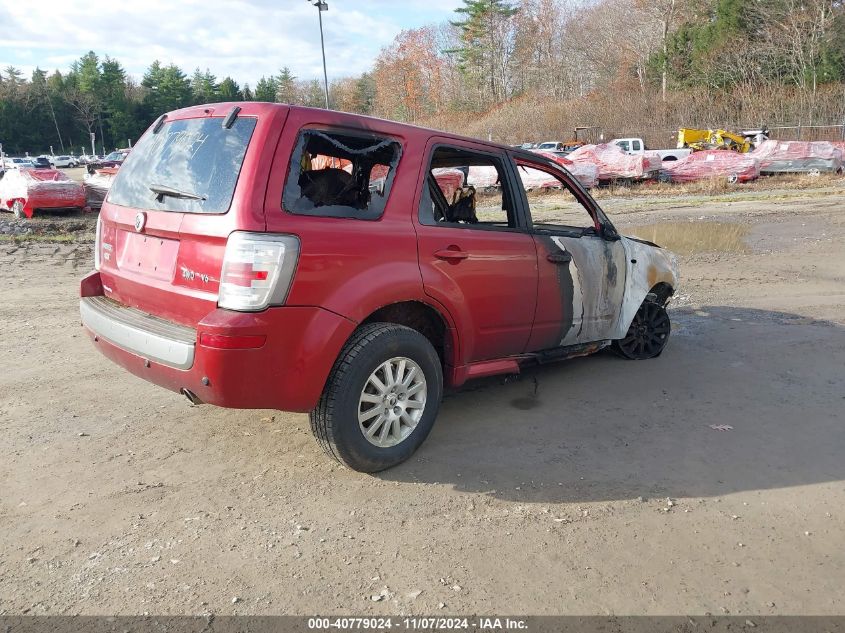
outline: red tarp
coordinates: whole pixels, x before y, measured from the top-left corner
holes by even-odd
[[[636,155],[630,155],[614,144],[600,144],[598,145],[586,145],[568,154],[567,159],[577,164],[592,164],[598,168],[598,181],[608,181],[618,179],[645,179],[657,177],[662,163],[660,156],[655,152],[647,152]]]
[[[0,181],[0,206],[10,210],[16,200],[23,201],[25,216],[31,217],[36,209],[50,209],[85,208],[86,196],[82,185],[70,179],[61,172],[53,169],[20,169],[7,171]]]
[[[455,202],[455,194],[464,184],[464,174],[462,170],[451,168],[436,168],[431,171],[438,185],[442,191],[447,201],[451,204]]]
[[[728,150],[704,150],[695,152],[677,161],[667,161],[663,163],[662,175],[672,182],[688,182],[712,178],[723,178],[735,182],[747,182],[758,178],[760,174],[760,162],[750,153],[740,153]]]
[[[598,181],[599,170],[597,166],[591,163],[585,162],[576,162],[566,157],[548,152],[538,151],[537,153],[558,163],[566,169],[586,188],[590,188],[595,187]],[[556,186],[554,183],[546,186]],[[525,182],[524,176],[522,181]]]
[[[843,161],[843,151],[832,143],[825,141],[818,142],[766,140],[754,150],[750,154],[759,160],[762,173],[794,173],[835,172],[842,169]]]

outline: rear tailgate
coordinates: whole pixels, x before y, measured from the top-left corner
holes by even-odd
[[[97,251],[104,294],[113,300],[152,315],[191,327],[216,307],[220,274],[227,237],[234,230],[264,231],[263,203],[270,165],[288,110],[285,106],[245,103],[228,129],[223,123],[235,104],[219,104],[174,112],[148,130],[120,168],[101,211]]]

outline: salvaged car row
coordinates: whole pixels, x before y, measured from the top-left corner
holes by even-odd
[[[11,211],[18,218],[31,218],[37,210],[48,211],[58,211],[67,210],[74,211],[99,209],[117,171],[130,151],[122,150],[111,154],[101,161],[88,163],[85,180],[81,184],[72,180],[59,170],[52,168],[45,158],[40,157],[33,162],[20,159],[10,159],[16,167],[0,171],[0,210]],[[57,161],[67,157],[56,157]]]
[[[444,386],[457,387],[472,378],[519,371],[521,366],[589,354],[610,345],[624,358],[645,359],[660,355],[671,333],[666,305],[679,285],[675,256],[654,244],[621,236],[578,179],[548,156],[407,125],[324,110],[259,103],[230,103],[196,107],[165,114],[146,132],[118,172],[100,211],[95,249],[95,270],[81,281],[81,318],[95,345],[105,356],[134,374],[197,402],[237,408],[268,408],[309,412],[314,435],[328,454],[357,471],[379,471],[407,459],[426,438],[436,418]],[[548,183],[567,199],[553,220],[541,219],[525,183]]]
[[[745,183],[766,175],[789,173],[804,173],[841,172],[845,163],[845,142],[817,142],[764,140],[752,151],[743,153],[722,149],[706,149],[685,154],[679,159],[673,155],[663,158],[660,154],[645,149],[640,139],[623,139],[600,145],[582,145],[559,152],[536,149],[530,150],[562,165],[587,189],[614,182],[631,182],[651,180],[680,183],[702,180],[723,179],[733,183]],[[63,198],[52,200],[44,197],[45,188],[29,203],[27,195],[30,186],[23,187],[18,177],[0,184],[0,210],[13,211],[19,217],[31,217],[36,209],[99,209],[118,169],[128,155],[130,150],[119,150],[102,159],[87,161],[87,173],[82,184],[86,202],[81,206],[68,206]],[[481,189],[496,188],[498,184],[496,171],[488,167],[477,166],[463,174],[462,184]],[[34,161],[6,157],[7,171],[23,171],[33,169],[52,169],[46,158],[40,157]],[[555,181],[536,174],[533,180],[523,170],[519,174],[527,190],[560,189]],[[47,180],[66,180],[52,172],[49,177],[35,175],[23,181],[33,184]],[[640,142],[639,149],[627,149],[635,141]]]

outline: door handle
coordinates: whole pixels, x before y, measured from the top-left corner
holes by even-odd
[[[440,259],[455,261],[463,260],[469,258],[469,253],[460,249],[459,247],[450,247],[448,248],[439,250],[434,252],[434,256]]]
[[[567,251],[563,251],[558,253],[550,253],[546,256],[548,261],[556,264],[569,264],[572,260],[572,255]]]

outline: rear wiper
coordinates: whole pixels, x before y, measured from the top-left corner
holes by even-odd
[[[153,184],[149,186],[149,189],[156,194],[156,200],[161,203],[164,197],[171,197],[180,199],[197,200],[205,201],[208,198],[193,193],[181,191],[171,187]]]

